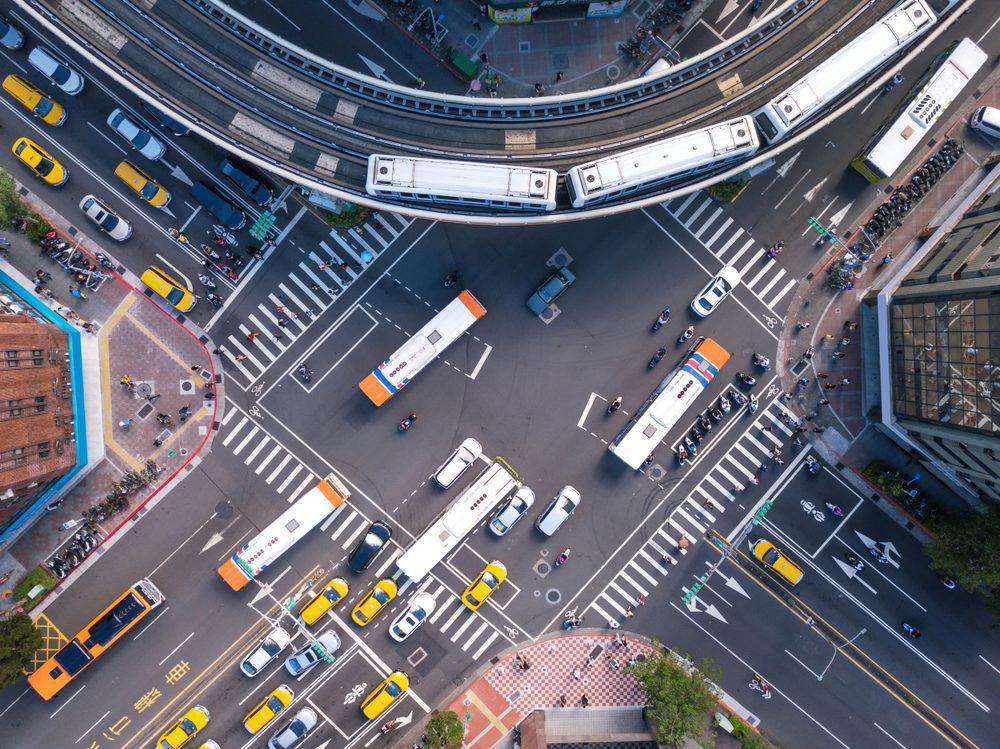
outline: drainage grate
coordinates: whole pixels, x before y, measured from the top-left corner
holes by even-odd
[[[518,43],[518,48],[520,52],[525,53],[530,52],[531,48],[531,45],[529,41],[522,41]]]

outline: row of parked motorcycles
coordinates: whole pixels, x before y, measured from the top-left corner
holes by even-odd
[[[87,522],[60,551],[47,560],[46,565],[58,579],[62,580],[68,575],[70,571],[80,565],[87,555],[100,544],[101,538],[98,532]]]
[[[70,244],[63,240],[54,231],[49,233],[39,241],[40,250],[41,254],[53,260],[61,265],[64,271],[75,276],[76,282],[89,288],[95,290],[110,276],[98,270],[98,264],[91,262],[87,256],[81,250],[73,248]],[[113,261],[103,253],[97,252],[96,257],[99,264],[105,268],[111,269],[115,268]]]

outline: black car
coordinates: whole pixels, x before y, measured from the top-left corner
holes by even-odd
[[[348,568],[354,572],[361,572],[368,568],[383,549],[391,537],[392,533],[388,525],[380,521],[374,521],[361,540],[348,556]]]
[[[191,131],[189,128],[165,113],[155,107],[144,99],[140,99],[140,104],[157,122],[160,125],[174,135],[179,137],[187,134]]]
[[[223,159],[219,166],[220,172],[242,190],[250,200],[261,206],[269,204],[273,199],[273,192],[263,176],[252,165],[233,157],[228,157]]]
[[[237,230],[244,226],[247,219],[243,211],[233,205],[204,183],[196,182],[191,188],[192,196],[214,216],[226,229]]]

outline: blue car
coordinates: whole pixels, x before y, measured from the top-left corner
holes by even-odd
[[[192,196],[227,229],[237,230],[243,227],[247,220],[246,216],[243,211],[233,205],[222,197],[211,188],[201,182],[197,182],[191,188]]]

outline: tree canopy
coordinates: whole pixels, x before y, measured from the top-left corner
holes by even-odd
[[[429,719],[425,725],[426,742],[429,749],[442,749],[460,746],[464,733],[464,726],[462,720],[454,711],[449,710],[435,714]]]
[[[996,602],[1000,589],[1000,507],[993,505],[984,513],[971,510],[954,514],[938,516],[931,525],[936,539],[928,548],[933,567],[943,573],[952,576],[960,586],[972,592],[978,592],[988,595]]]
[[[646,695],[648,717],[655,727],[656,739],[659,744],[678,744],[685,736],[704,742],[709,742],[707,714],[714,710],[718,699],[708,682],[716,679],[710,662],[706,661],[700,667],[687,670],[671,655],[658,652],[638,662],[631,670],[639,680]]]
[[[0,620],[0,689],[13,684],[22,674],[24,667],[30,662],[36,651],[42,647],[43,637],[27,614],[17,613]]]

